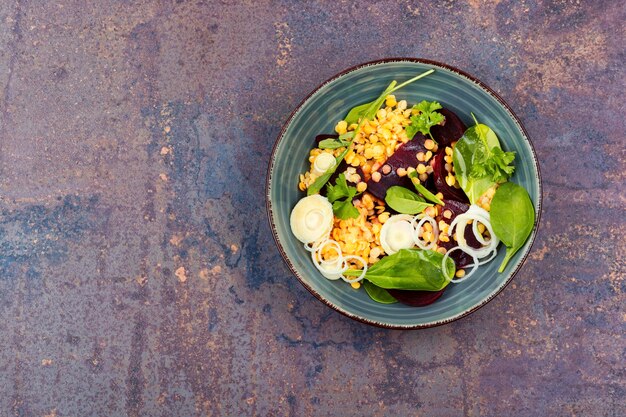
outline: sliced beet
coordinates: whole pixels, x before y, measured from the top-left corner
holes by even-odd
[[[456,268],[464,268],[468,266],[473,264],[473,258],[466,253],[460,250],[456,250],[450,254],[450,258],[452,258],[455,262]],[[449,239],[451,240],[448,242],[439,241],[438,244],[439,247],[444,247],[447,251],[458,245],[453,239]]]
[[[448,173],[445,168],[445,152],[439,152],[434,158],[432,166],[433,168],[433,175],[437,191],[442,193],[445,199],[449,199],[467,203],[470,202],[462,189],[453,187],[448,185],[445,180]]]
[[[390,294],[400,302],[407,305],[417,307],[427,306],[427,305],[431,304],[441,297],[441,296],[445,290],[445,288],[439,291],[419,291],[403,290],[391,289],[387,290]]]
[[[427,151],[424,146],[425,136],[418,132],[412,140],[400,146],[384,164],[391,166],[391,170],[388,174],[384,174],[379,170],[382,176],[379,182],[376,182],[371,179],[367,181],[367,190],[377,198],[384,200],[387,190],[393,186],[400,186],[411,189],[413,188],[412,183],[408,176],[401,177],[397,175],[396,171],[399,167],[406,169],[410,167],[414,167],[418,166],[417,153]]]
[[[450,110],[444,108],[437,111],[445,117],[444,125],[433,126],[430,131],[433,137],[437,142],[440,148],[451,145],[451,143],[458,140],[463,135],[466,130],[466,127],[459,117],[455,113]]]
[[[455,217],[469,210],[469,204],[462,202],[454,200],[444,199],[444,205],[441,211],[441,214],[437,217],[436,221],[444,220],[447,224],[453,221]],[[451,218],[447,218],[443,217],[443,212],[446,210],[450,210],[452,214]]]

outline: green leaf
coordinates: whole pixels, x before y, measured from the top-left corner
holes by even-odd
[[[409,139],[413,138],[417,132],[419,132],[425,135],[430,135],[430,128],[443,122],[445,118],[441,113],[435,112],[443,107],[437,102],[428,102],[424,100],[412,108],[417,109],[420,113],[411,117],[411,124],[406,128],[406,132]]]
[[[440,205],[445,205],[445,203],[434,194],[422,185],[418,178],[418,175],[416,171],[412,171],[412,172],[408,174],[414,186],[419,193],[427,200]]]
[[[528,193],[524,188],[514,183],[508,182],[499,186],[492,200],[490,210],[490,218],[492,227],[495,234],[507,247],[505,258],[499,268],[499,272],[503,272],[507,264],[514,254],[522,247],[533,230],[535,219],[535,211],[532,202]]]
[[[352,199],[356,196],[357,192],[356,187],[348,186],[345,176],[342,172],[338,177],[334,186],[330,184],[327,185],[327,198],[333,205],[333,212],[336,217],[345,220],[351,218],[357,218],[360,214],[359,212],[352,203]]]
[[[496,184],[492,179],[485,175],[484,161],[486,157],[486,150],[484,142],[476,131],[476,126],[468,129],[454,147],[453,152],[453,160],[455,175],[457,181],[468,197],[471,203],[475,204],[482,195],[490,188]]]
[[[336,156],[336,161],[335,165],[319,177],[308,187],[307,192],[307,196],[318,194],[323,187],[328,181],[330,179],[345,156],[349,151],[349,147],[347,147],[337,158]]]
[[[457,181],[474,204],[485,191],[497,183],[502,183],[507,181],[514,171],[514,166],[510,165],[513,161],[515,156],[515,152],[504,152],[501,148],[496,133],[485,124],[477,124],[467,130],[454,147],[453,160]]]
[[[442,268],[444,254],[435,251],[414,249],[403,249],[392,255],[384,257],[367,270],[365,277],[368,281],[383,289],[421,290],[426,291],[438,291],[446,287],[454,276],[455,270],[455,262],[450,258],[446,259],[445,272]]]
[[[334,186],[330,184],[327,185],[327,198],[331,203],[343,198],[348,198],[352,199],[356,195],[357,191],[355,187],[348,186],[347,181],[343,173],[338,176],[336,181],[336,185]]]
[[[367,103],[362,104],[355,107],[350,110],[344,119],[348,125],[355,123],[359,123],[359,122],[364,116],[367,112],[370,107],[376,103],[376,99],[374,101]]]
[[[386,304],[392,304],[398,301],[386,290],[377,286],[372,283],[368,281],[364,280],[363,285],[367,294],[368,294],[371,299],[379,303]]]
[[[406,214],[416,214],[420,213],[425,209],[433,204],[425,202],[423,198],[406,188],[399,186],[392,186],[387,191],[385,198],[385,202],[393,209],[399,213]]]
[[[318,148],[323,149],[336,149],[350,145],[350,141],[341,140],[337,139],[331,139],[325,139],[319,142],[318,147]]]
[[[358,210],[352,203],[351,199],[340,201],[335,201],[332,206],[333,206],[333,212],[336,217],[340,219],[345,220],[352,218],[358,218],[360,214]]]

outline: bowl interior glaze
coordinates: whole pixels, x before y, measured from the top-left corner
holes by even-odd
[[[279,249],[288,266],[305,287],[319,299],[336,310],[354,319],[378,326],[393,328],[421,328],[445,324],[475,311],[494,297],[508,284],[528,254],[537,231],[541,208],[541,183],[537,159],[531,143],[520,121],[500,97],[478,80],[452,67],[431,61],[410,59],[391,59],[364,64],[345,71],[325,82],[308,96],[289,118],[277,140],[270,161],[267,182],[267,209],[272,230]],[[290,232],[289,218],[291,210],[304,193],[298,190],[299,175],[308,169],[308,155],[317,134],[334,132],[334,126],[352,107],[375,99],[393,79],[400,83],[433,67],[436,72],[396,92],[397,100],[406,99],[411,105],[422,100],[437,101],[457,114],[469,126],[474,125],[470,112],[474,113],[479,121],[488,125],[496,132],[504,149],[516,151],[516,171],[511,180],[528,190],[536,210],[536,220],[534,230],[524,246],[509,263],[505,271],[499,275],[497,270],[504,255],[502,243],[497,258],[480,268],[468,282],[450,286],[439,300],[429,306],[416,308],[398,304],[379,304],[369,298],[363,288],[356,291],[343,281],[328,281],[315,269],[309,254]]]

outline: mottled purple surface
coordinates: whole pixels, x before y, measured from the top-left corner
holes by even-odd
[[[40,1],[0,1],[0,405],[0,416],[575,416],[626,416],[624,277],[625,253],[624,40],[625,7],[623,1],[366,2],[216,1],[212,2]],[[502,95],[524,121],[539,154],[545,187],[543,223],[532,254],[512,284],[492,302],[467,318],[443,327],[411,332],[381,330],[351,321],[316,301],[286,269],[274,245],[264,213],[264,181],[268,156],[281,125],[298,102],[321,81],[351,65],[388,56],[416,56],[443,61],[473,73]]]

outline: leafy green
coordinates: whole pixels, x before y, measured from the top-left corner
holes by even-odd
[[[386,304],[392,304],[398,301],[386,290],[377,286],[370,282],[365,280],[363,283],[365,290],[371,299],[379,303]]]
[[[386,191],[385,201],[391,208],[400,213],[405,214],[415,214],[420,213],[425,209],[433,204],[425,202],[423,198],[406,188],[399,186],[392,186]]]
[[[336,157],[336,162],[333,167],[328,169],[325,173],[320,176],[308,187],[307,191],[307,195],[311,195],[318,194],[323,187],[328,181],[332,176],[342,161],[345,156],[349,151],[350,147],[346,147],[346,148],[340,155]]]
[[[360,214],[357,208],[353,205],[351,200],[346,200],[342,201],[335,201],[332,206],[334,215],[338,218],[344,220],[351,218],[358,218]]]
[[[406,132],[409,139],[413,138],[418,131],[425,135],[432,137],[430,133],[430,128],[443,122],[445,118],[441,113],[435,111],[443,108],[439,102],[427,102],[425,100],[416,105],[412,108],[419,110],[418,114],[411,117],[411,124],[406,127]]]
[[[371,102],[360,105],[352,108],[344,119],[348,125],[355,123],[360,123],[358,122],[364,119],[367,120],[371,120],[375,115],[378,110],[384,102],[386,98],[397,84],[398,83],[394,80],[389,85],[377,99]]]
[[[319,142],[318,148],[323,149],[336,149],[350,145],[351,140],[354,136],[354,130],[341,135],[337,138],[333,139],[334,138],[325,139]]]
[[[514,183],[508,182],[499,186],[492,200],[490,210],[490,218],[492,227],[495,234],[507,246],[505,257],[498,271],[502,273],[507,264],[514,254],[522,247],[533,230],[535,219],[535,211],[532,202],[528,193],[524,188]]]
[[[357,194],[357,188],[348,185],[344,174],[340,174],[336,181],[336,185],[334,186],[330,184],[327,185],[327,197],[329,202],[333,203],[333,212],[336,217],[345,220],[351,218],[356,218],[360,215],[358,209],[352,204],[352,200]]]
[[[350,143],[350,141],[345,141],[337,139],[327,139],[320,141],[318,145],[318,148],[323,149],[337,149],[339,148],[348,146]]]
[[[365,275],[365,279],[379,287],[385,289],[419,290],[430,291],[438,291],[446,287],[455,274],[455,262],[450,258],[446,259],[445,272],[442,268],[444,254],[435,251],[414,249],[403,249],[392,255],[384,257],[368,269]]]
[[[413,184],[417,191],[427,200],[440,205],[444,205],[445,203],[421,184],[418,178],[418,175],[416,171],[413,171],[407,175],[410,177]]]
[[[357,193],[356,188],[348,185],[344,173],[338,175],[338,177],[334,186],[330,184],[327,185],[327,198],[331,203],[343,198],[353,198]]]
[[[457,181],[468,197],[472,204],[476,203],[483,193],[496,184],[506,182],[515,169],[511,164],[515,157],[515,152],[505,152],[501,149],[499,141],[494,131],[484,124],[477,124],[467,130],[454,147],[453,156],[453,162]]]
[[[355,123],[359,123],[359,121],[368,111],[372,105],[376,103],[376,100],[356,106],[350,110],[344,119],[348,125]]]

